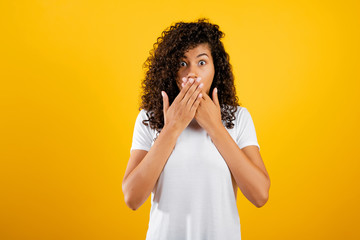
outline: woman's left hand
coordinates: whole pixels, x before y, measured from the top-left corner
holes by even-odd
[[[217,88],[214,88],[212,95],[212,100],[203,90],[202,93],[202,99],[199,105],[195,114],[195,118],[199,125],[203,128],[209,133],[213,131],[215,129],[219,127],[223,126],[221,118],[221,111],[219,101],[218,99]]]

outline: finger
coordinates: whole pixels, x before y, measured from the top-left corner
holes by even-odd
[[[209,101],[208,100],[208,99],[212,100],[210,98],[204,89],[203,88],[201,92],[202,94],[202,98],[203,102]]]
[[[202,92],[202,98],[205,102],[209,96],[208,95],[205,91],[203,88],[201,92]]]
[[[191,106],[190,110],[194,115],[200,103],[203,99],[202,97],[202,93],[200,92],[193,105]]]
[[[217,88],[214,88],[213,93],[213,100],[216,106],[220,106],[218,98],[218,95]]]
[[[192,78],[192,79],[194,79],[195,82],[195,78],[193,78],[191,76],[191,78],[187,79],[189,78],[183,77],[182,80],[182,87],[186,86],[185,85],[189,80],[190,79]],[[196,80],[198,82],[202,81],[201,80],[201,77],[197,77]]]
[[[183,77],[182,80],[182,85],[181,83],[182,89],[184,87],[187,82],[187,78],[185,77]]]
[[[180,91],[180,92],[174,100],[174,102],[180,102],[184,97],[187,92],[192,85],[193,84],[188,81],[183,87]]]
[[[194,80],[193,78],[189,78],[189,79],[185,85],[186,86],[182,89],[177,97],[178,98],[177,100],[178,102],[182,102],[186,104],[191,96],[195,90],[199,83],[195,81]]]
[[[163,97],[163,107],[164,117],[169,107],[169,102],[168,97],[165,91],[161,91],[161,93]]]
[[[203,94],[201,93],[203,88],[203,83],[200,83],[199,85],[189,99],[187,103],[187,105],[188,105],[190,109],[194,103],[200,96],[201,99]]]
[[[204,84],[196,82],[196,83],[193,84],[187,93],[184,98],[184,100],[186,104],[189,108],[193,105],[193,103],[196,99],[198,95],[202,89]]]

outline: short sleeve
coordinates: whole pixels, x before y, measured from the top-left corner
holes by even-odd
[[[140,149],[144,150],[149,151],[151,147],[153,139],[153,132],[150,127],[148,124],[148,126],[144,125],[142,121],[148,119],[146,112],[143,108],[139,113],[136,119],[133,133],[132,144],[130,151],[134,149]]]
[[[249,112],[245,107],[239,107],[237,119],[237,130],[236,142],[240,149],[250,145],[254,145],[258,146],[260,152],[260,147],[257,140],[257,137],[254,124],[251,116]]]

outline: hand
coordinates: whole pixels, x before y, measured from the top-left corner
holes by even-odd
[[[212,99],[205,93],[203,91],[203,95],[202,100],[199,105],[199,106],[196,111],[195,118],[199,125],[203,128],[209,133],[218,128],[219,127],[223,126],[223,124],[221,118],[221,110],[218,98],[217,89],[218,88],[214,88],[212,95]]]
[[[169,108],[169,100],[168,96],[165,91],[162,91],[163,101],[164,126],[164,128],[168,126],[174,127],[180,133],[187,127],[190,122],[194,117],[203,95],[201,92],[203,84],[201,84],[193,79],[188,81],[182,85],[183,87],[178,95],[174,100]]]

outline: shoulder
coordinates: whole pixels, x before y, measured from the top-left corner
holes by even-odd
[[[241,129],[248,127],[253,124],[253,120],[251,115],[249,111],[246,107],[238,106],[237,105],[237,110],[234,115],[235,118],[234,123],[236,128],[240,130]]]
[[[154,134],[156,131],[150,127],[150,122],[148,121],[150,116],[150,112],[142,108],[138,114],[136,121],[137,122],[136,124],[141,126],[141,128],[145,129],[152,134]]]
[[[141,128],[148,128],[149,126],[149,124],[144,124],[144,120],[148,120],[149,119],[147,110],[141,109],[136,118],[136,125],[140,127]]]
[[[235,122],[238,124],[244,120],[250,118],[248,117],[252,118],[251,117],[250,113],[246,107],[241,106],[237,106],[237,109],[235,113]]]
[[[137,116],[136,120],[137,122],[141,122],[142,124],[142,125],[146,126],[147,125],[143,124],[143,122],[145,119],[148,124],[149,116],[150,116],[148,111],[144,109],[141,109]],[[148,125],[149,127],[149,124]]]
[[[142,108],[138,114],[138,117],[145,120],[148,119],[149,119],[148,116],[149,112],[147,110],[143,109]]]

